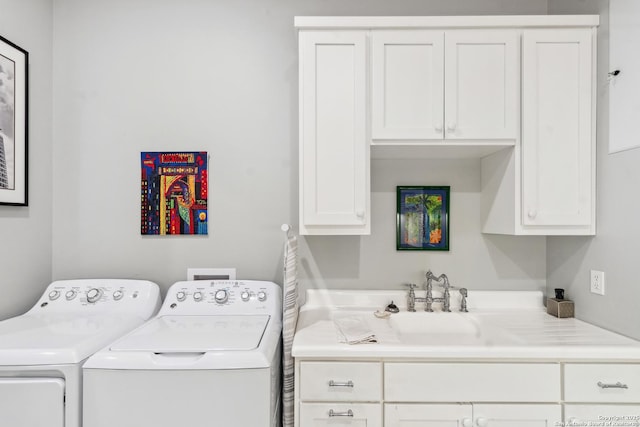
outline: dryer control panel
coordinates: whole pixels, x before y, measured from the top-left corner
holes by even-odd
[[[207,281],[200,280],[196,281],[180,281],[170,287],[159,315],[177,314],[202,315],[248,314],[281,314],[282,295],[280,287],[273,282],[249,280],[217,280]]]
[[[114,279],[80,279],[55,281],[49,285],[34,307],[30,311],[30,313],[81,313],[85,314],[114,313],[149,313],[149,316],[155,312],[161,304],[160,293],[158,285],[152,282],[144,280]]]

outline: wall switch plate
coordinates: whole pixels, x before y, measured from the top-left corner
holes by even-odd
[[[601,295],[605,295],[605,276],[604,272],[595,270],[590,270],[590,292]]]

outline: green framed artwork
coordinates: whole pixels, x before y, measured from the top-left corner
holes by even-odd
[[[449,217],[449,204],[450,186],[397,186],[396,245],[396,250],[422,250],[449,251],[449,234],[450,230]]]

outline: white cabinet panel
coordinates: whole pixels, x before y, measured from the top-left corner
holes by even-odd
[[[636,364],[566,364],[565,369],[565,400],[572,402],[617,402],[640,403],[640,365]]]
[[[372,139],[377,140],[483,140],[516,139],[518,135],[519,97],[519,34],[514,30],[470,30],[466,31],[404,30],[400,31],[374,31],[372,37]]]
[[[590,405],[568,404],[565,407],[565,425],[584,426],[635,426],[640,425],[640,405],[588,404]]]
[[[405,30],[401,31],[377,31],[372,34],[372,138],[377,139],[443,139],[444,103],[444,32],[424,30],[420,31]]]
[[[519,34],[513,30],[471,30],[467,31],[450,31],[446,33],[445,42],[446,61],[445,66],[445,130],[447,139],[515,139],[517,135],[517,123],[519,108]]]
[[[472,363],[459,364],[453,363],[385,363],[384,375],[385,393],[385,400],[397,402],[447,402],[456,401],[549,402],[559,401],[561,396],[560,381],[560,364],[536,364]]]
[[[368,234],[370,229],[369,220],[369,147],[366,137],[366,36],[364,32],[318,31],[300,32],[300,234]]]
[[[593,104],[593,82],[592,29],[535,30],[525,31],[523,37],[523,72],[522,201],[522,221],[525,226],[582,226],[588,229],[593,222],[594,172]]]
[[[557,404],[542,405],[538,404],[418,404],[414,405],[402,404],[397,405],[391,404],[385,404],[385,427],[512,427],[553,427],[559,425],[562,418],[561,413],[561,405]]]
[[[353,427],[382,427],[382,421],[381,408],[380,404],[346,404],[312,403],[301,403],[300,408],[299,427],[306,427],[344,426]]]
[[[337,362],[300,362],[300,369],[301,383],[300,396],[302,400],[309,401],[376,401],[382,398],[382,368],[380,363],[374,362],[343,363]]]
[[[415,405],[407,404],[386,404],[384,410],[384,427],[471,427],[473,424],[472,417],[473,417],[471,404],[419,404]]]
[[[562,415],[561,404],[473,404],[474,426],[483,427],[554,427],[561,425]]]

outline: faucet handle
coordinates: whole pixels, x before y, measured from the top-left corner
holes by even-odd
[[[412,283],[405,283],[406,286],[408,286],[410,291],[415,289],[417,285]]]
[[[467,304],[467,300],[468,292],[466,288],[461,288],[460,287],[459,292],[461,296],[460,307],[460,311],[463,312],[468,312]]]

